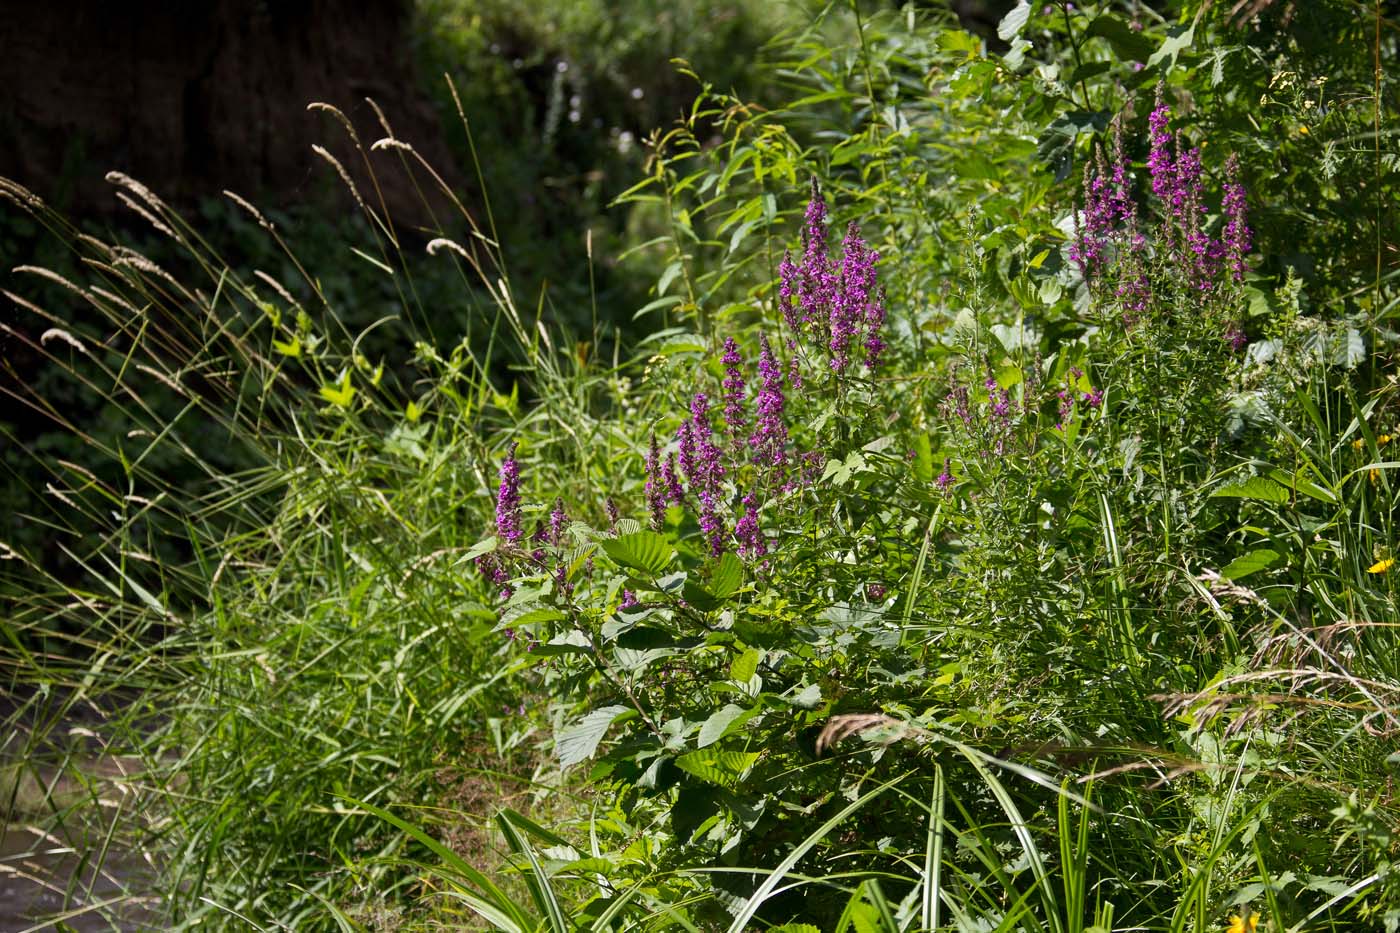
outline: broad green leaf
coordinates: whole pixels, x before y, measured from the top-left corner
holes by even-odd
[[[1030,3],[1025,0],[1021,0],[1003,18],[998,25],[997,34],[1000,39],[1005,42],[1010,42],[1019,35],[1028,22],[1031,12]]]
[[[734,659],[730,667],[730,679],[740,683],[746,683],[755,675],[762,653],[759,648],[750,648]]]
[[[794,706],[803,709],[814,709],[820,704],[822,697],[819,685],[810,683],[788,701]]]
[[[1153,45],[1151,40],[1140,32],[1134,31],[1128,23],[1120,17],[1110,14],[1103,14],[1096,17],[1090,24],[1087,31],[1088,35],[1101,37],[1107,40],[1120,58],[1144,62],[1153,54]]]
[[[1174,27],[1169,31],[1169,35],[1158,49],[1147,60],[1145,70],[1150,70],[1161,62],[1169,60],[1168,68],[1175,66],[1179,54],[1190,47],[1194,39],[1194,25],[1188,28]]]
[[[749,752],[707,750],[688,753],[675,760],[676,766],[694,776],[711,783],[726,786],[734,784],[746,774],[759,757],[759,753]]]
[[[645,530],[602,541],[603,550],[620,565],[652,575],[658,574],[669,565],[674,554],[673,548],[665,537],[653,531]]]
[[[556,738],[556,754],[562,766],[570,766],[592,757],[610,726],[620,717],[635,713],[626,706],[608,706],[590,712],[577,722],[560,732]]]
[[[1231,580],[1239,580],[1250,574],[1271,567],[1277,563],[1281,556],[1278,552],[1271,549],[1259,549],[1238,557],[1220,571],[1221,575]]]
[[[1210,497],[1222,497],[1239,498],[1276,503],[1287,503],[1290,498],[1289,490],[1278,483],[1265,477],[1257,476],[1242,481],[1226,484],[1212,491]]]
[[[720,559],[715,568],[708,589],[709,593],[717,599],[722,600],[727,598],[737,592],[743,582],[743,563],[733,552],[726,552]]]
[[[929,484],[934,480],[935,476],[931,441],[928,435],[923,432],[914,437],[914,449],[915,453],[914,466],[914,474],[917,481],[924,484]]]
[[[698,748],[704,748],[711,745],[740,728],[757,714],[759,708],[745,709],[734,704],[728,704],[710,716],[701,727],[697,743]]]

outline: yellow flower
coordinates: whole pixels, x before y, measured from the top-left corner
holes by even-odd
[[[1381,560],[1369,567],[1367,572],[1373,574],[1385,574],[1396,562],[1396,558],[1387,558]]]
[[[1364,449],[1365,443],[1364,438],[1358,438],[1352,442],[1353,448],[1358,451]]]
[[[1392,435],[1386,434],[1377,435],[1377,442],[1378,446],[1386,444],[1393,440]]]
[[[1247,912],[1243,915],[1235,915],[1230,918],[1227,933],[1255,933],[1259,920],[1259,914],[1252,912]]]

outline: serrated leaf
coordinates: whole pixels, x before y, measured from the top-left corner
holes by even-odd
[[[699,749],[711,745],[740,728],[757,714],[759,708],[747,709],[734,704],[727,704],[726,706],[712,714],[701,727],[697,742]]]
[[[1235,559],[1220,571],[1221,575],[1233,581],[1242,579],[1250,574],[1271,567],[1278,562],[1281,556],[1278,552],[1271,549],[1258,549]]]
[[[1227,484],[1212,491],[1210,495],[1212,498],[1219,497],[1239,498],[1276,503],[1284,503],[1290,500],[1290,491],[1278,483],[1265,477],[1257,476],[1241,481]]]
[[[731,751],[717,751],[709,750],[692,752],[677,758],[674,763],[682,770],[705,781],[725,786],[731,785],[741,778],[759,758],[759,753]]]
[[[560,732],[556,737],[556,755],[561,765],[567,767],[592,757],[609,728],[619,717],[633,712],[626,706],[608,706],[590,712],[577,722]]]
[[[1008,43],[1018,36],[1028,22],[1031,12],[1030,3],[1025,0],[1021,1],[1005,15],[998,25],[997,34],[1001,40]]]
[[[793,706],[804,709],[814,709],[820,704],[822,697],[819,685],[811,684],[804,688],[789,701]]]
[[[626,568],[641,571],[654,576],[670,565],[674,551],[666,537],[652,531],[644,530],[601,541],[604,551],[616,562]]]

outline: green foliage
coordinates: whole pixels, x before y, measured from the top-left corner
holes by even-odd
[[[1366,55],[1395,48],[1390,23],[1375,21],[1377,47],[1361,45],[1350,2],[1260,4],[1244,26],[1213,5],[1189,4],[1170,22],[1138,4],[1016,4],[998,29],[1003,55],[934,14],[832,10],[778,49],[766,75],[789,99],[772,107],[708,85],[685,117],[652,138],[646,176],[619,199],[655,225],[656,293],[636,314],[655,329],[634,355],[587,353],[521,311],[495,248],[433,241],[496,304],[500,352],[529,366],[527,393],[502,391],[490,355],[418,344],[416,381],[392,379],[300,302],[204,262],[235,315],[138,263],[96,265],[103,289],[77,287],[119,334],[132,334],[134,297],[174,288],[209,320],[196,359],[239,380],[227,393],[189,392],[194,408],[247,441],[259,466],[240,477],[212,468],[201,491],[179,499],[117,446],[127,485],[64,490],[102,503],[155,502],[188,528],[192,559],[142,571],[141,524],[119,513],[82,562],[88,584],[16,579],[22,625],[50,638],[66,615],[80,620],[99,663],[32,651],[10,638],[14,683],[65,683],[84,701],[140,686],[143,721],[127,737],[148,768],[151,845],[165,868],[172,923],[216,922],[221,911],[295,926],[346,926],[372,890],[426,925],[474,916],[499,929],[1208,930],[1256,911],[1268,930],[1394,926],[1396,810],[1388,790],[1399,687],[1392,580],[1396,409],[1388,319],[1396,305],[1382,202],[1395,180],[1379,149],[1396,115],[1387,76],[1366,72]],[[432,797],[440,769],[496,771],[535,790],[529,806],[478,804],[476,846],[448,845],[458,813]],[[101,372],[123,386],[129,357],[182,385],[188,375],[140,331]],[[1229,157],[1238,157],[1256,246],[1237,276],[1231,226]],[[1315,170],[1295,164],[1298,129],[1352,134],[1353,153]],[[1338,94],[1317,83],[1316,34],[1333,29]],[[1147,120],[1159,87],[1181,143],[1153,141]],[[1185,201],[1154,182],[1168,156]],[[1355,95],[1369,86],[1372,133],[1365,138]],[[1339,196],[1328,173],[1368,192]]]

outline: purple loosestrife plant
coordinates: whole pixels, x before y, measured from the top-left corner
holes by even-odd
[[[856,224],[852,222],[849,226],[841,248],[843,252],[839,284],[830,307],[828,331],[831,370],[838,375],[843,374],[850,362],[849,352],[851,343],[865,326],[871,302],[877,296],[873,295],[875,280],[874,266],[879,256],[866,247]]]
[[[749,442],[756,462],[773,470],[776,481],[780,482],[786,466],[788,436],[784,416],[783,371],[775,356],[766,335],[761,335],[759,363],[760,388],[756,398],[757,417],[754,431]]]
[[[669,488],[669,484],[663,474],[659,447],[654,431],[651,435],[645,465],[646,478],[644,487],[646,503],[651,520],[652,529],[659,531],[664,525]]]
[[[838,262],[827,253],[827,207],[815,178],[805,216],[803,257],[800,265],[795,265],[789,252],[779,265],[778,305],[792,334],[789,344],[795,362],[790,378],[794,390],[801,390],[801,378],[796,366],[798,337],[823,348],[827,356],[829,371],[839,377],[846,374],[855,356],[862,356],[867,370],[876,370],[886,346],[881,333],[886,317],[886,293],[877,286],[875,268],[880,256],[866,245],[855,222],[848,225]]]
[[[569,522],[562,498],[557,497],[550,515],[548,538],[549,543],[553,548],[558,548],[563,544],[564,534]]]
[[[1226,161],[1226,181],[1223,187],[1222,213],[1225,219],[1223,237],[1226,262],[1236,284],[1242,283],[1246,270],[1245,257],[1252,247],[1252,232],[1247,223],[1246,193],[1243,185],[1239,181],[1239,161],[1237,155],[1233,154]]]
[[[767,542],[760,527],[755,497],[747,494],[742,501],[745,511],[736,524],[734,532],[739,556],[747,560],[759,559],[767,554]]]
[[[725,368],[725,376],[722,384],[725,404],[723,412],[727,435],[733,444],[742,435],[745,425],[746,384],[741,369],[743,362],[736,342],[731,336],[725,339],[722,361]]]
[[[500,468],[496,507],[496,529],[497,537],[512,546],[518,546],[523,536],[521,521],[521,502],[519,488],[520,480],[518,463],[515,456],[518,444],[512,443],[506,458]]]

